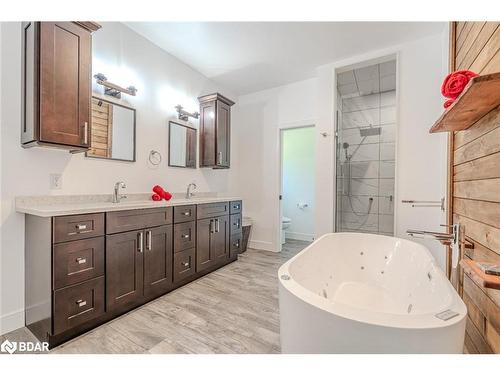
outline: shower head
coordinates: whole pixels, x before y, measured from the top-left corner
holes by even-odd
[[[371,127],[361,128],[359,129],[361,138],[362,137],[373,136],[380,135],[381,133],[381,127],[373,127],[369,126]]]

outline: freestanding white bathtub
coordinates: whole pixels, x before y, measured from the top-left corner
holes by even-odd
[[[278,271],[281,339],[282,353],[462,353],[467,312],[466,307],[426,247],[411,241],[387,236],[356,233],[335,233],[324,235],[283,265]],[[445,321],[435,315],[451,309],[450,315],[459,314]]]

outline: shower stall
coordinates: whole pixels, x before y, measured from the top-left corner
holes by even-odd
[[[344,69],[337,74],[336,164],[336,231],[376,233],[390,235],[394,235],[394,202],[396,122],[396,60],[392,59],[358,68]]]

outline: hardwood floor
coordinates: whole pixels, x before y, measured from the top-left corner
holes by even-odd
[[[309,244],[306,242],[293,240],[286,243],[281,253],[275,253],[251,249],[241,255],[238,260],[208,275],[136,309],[50,351],[50,353],[183,353],[280,353],[277,268]],[[0,337],[0,342],[7,338],[12,341],[37,341],[25,327]]]

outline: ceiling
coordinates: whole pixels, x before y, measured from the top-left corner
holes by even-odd
[[[262,90],[313,77],[316,67],[341,59],[442,32],[447,23],[429,22],[192,22],[127,22],[128,26],[166,51],[212,80],[237,94],[244,94]]]
[[[396,60],[391,60],[385,62],[351,70],[337,74],[337,86],[341,96],[344,97],[350,97],[368,95],[381,92],[391,91],[396,89]]]

